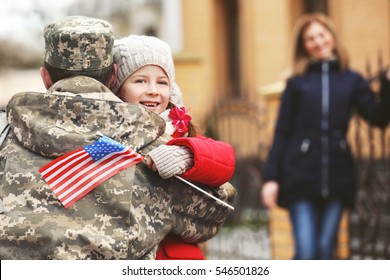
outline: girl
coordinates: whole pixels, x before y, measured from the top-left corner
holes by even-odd
[[[155,37],[132,35],[115,41],[114,49],[114,61],[118,66],[118,77],[113,91],[124,101],[142,106],[160,115],[166,122],[166,133],[174,137],[167,144],[159,147],[148,154],[146,159],[148,166],[159,173],[162,178],[169,178],[175,175],[179,175],[185,179],[214,187],[218,187],[229,180],[233,174],[235,163],[234,151],[232,145],[201,136],[198,132],[182,103],[181,93],[175,82],[175,74],[173,60],[170,47],[166,43]],[[204,259],[202,252],[196,244],[185,243],[173,236],[169,236],[161,243],[156,259]]]

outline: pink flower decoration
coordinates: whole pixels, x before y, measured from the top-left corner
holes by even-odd
[[[172,124],[176,127],[176,131],[180,133],[186,133],[188,130],[188,125],[192,118],[186,113],[190,110],[183,107],[173,107],[175,108],[171,109],[168,116],[172,119]]]

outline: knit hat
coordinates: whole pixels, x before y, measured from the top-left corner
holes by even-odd
[[[114,58],[114,63],[116,63],[118,67],[118,71],[116,83],[112,90],[117,93],[126,79],[139,69],[147,65],[153,65],[161,67],[167,75],[171,85],[171,91],[170,100],[173,104],[182,106],[183,104],[181,91],[175,81],[175,72],[171,49],[167,43],[161,40],[156,37],[143,35],[130,35],[130,36],[115,40],[113,52]]]
[[[87,70],[99,70],[108,67],[113,63],[112,50],[114,42],[114,35],[112,27],[108,22],[100,19],[82,16],[69,16],[46,25],[44,29],[45,48],[44,61],[50,65],[61,69],[74,71]]]

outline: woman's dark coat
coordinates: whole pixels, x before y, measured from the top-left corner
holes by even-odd
[[[368,83],[361,75],[351,70],[341,71],[337,60],[328,62],[316,62],[309,65],[308,69],[304,75],[290,78],[282,95],[280,109],[275,131],[274,140],[264,168],[264,180],[277,180],[280,185],[278,200],[280,206],[287,207],[295,201],[302,198],[315,199],[340,198],[346,206],[351,206],[355,200],[357,186],[353,159],[346,138],[351,117],[355,111],[371,124],[382,127],[386,126],[389,118],[390,93],[381,92],[382,103],[376,101]]]

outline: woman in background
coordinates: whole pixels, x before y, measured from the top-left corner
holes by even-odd
[[[390,106],[389,95],[381,92],[381,102],[376,101],[368,82],[358,73],[350,69],[346,51],[341,45],[332,22],[327,16],[317,13],[304,15],[296,23],[294,41],[292,73],[283,92],[273,142],[264,167],[264,184],[261,191],[261,197],[265,206],[269,208],[278,205],[287,209],[290,215],[295,243],[295,259],[333,259],[336,239],[343,210],[352,206],[356,196],[356,184],[353,158],[346,138],[349,122],[354,111],[372,125],[385,127],[389,121],[388,111]]]

